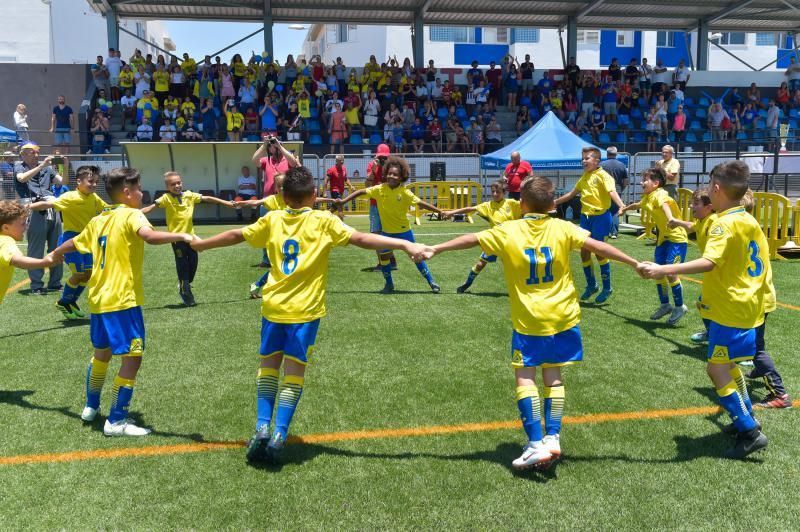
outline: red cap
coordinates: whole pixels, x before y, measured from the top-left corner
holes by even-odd
[[[376,151],[376,156],[386,156],[386,157],[390,156],[391,152],[389,146],[386,144],[379,144]]]

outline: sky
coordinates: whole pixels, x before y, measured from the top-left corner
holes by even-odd
[[[199,62],[207,54],[211,55],[249,34],[261,28],[262,24],[252,23],[184,21],[164,21],[168,34],[177,47],[176,51],[180,56],[184,52],[188,52],[190,56]],[[307,30],[290,30],[287,24],[274,24],[273,29],[273,38],[275,57],[283,64],[288,54],[292,54],[296,57],[301,51]],[[221,54],[223,62],[229,63],[234,54],[239,53],[246,63],[253,52],[260,55],[264,49],[263,32],[259,33]]]

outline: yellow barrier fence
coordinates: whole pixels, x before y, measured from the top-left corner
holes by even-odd
[[[693,192],[689,189],[679,188],[677,191],[677,198],[676,202],[680,212],[682,220],[692,221],[691,208],[691,204]],[[655,230],[656,228],[652,215],[648,210],[640,209],[640,215],[641,223],[644,228],[644,232],[637,239],[642,239],[646,238],[653,239],[657,238]]]
[[[798,200],[796,205],[793,211],[793,227],[792,236],[794,243],[798,246],[800,246],[800,200]]]
[[[753,196],[755,201],[753,215],[761,226],[768,240],[771,259],[780,258],[777,250],[789,241],[790,217],[793,208],[788,198],[779,194],[762,192],[755,192]]]
[[[482,191],[480,184],[469,181],[441,181],[437,182],[415,182],[406,186],[422,200],[444,210],[452,210],[475,205],[481,202]],[[417,225],[421,224],[422,209],[417,206],[413,206],[413,214]],[[473,223],[471,216],[467,216],[468,222]]]

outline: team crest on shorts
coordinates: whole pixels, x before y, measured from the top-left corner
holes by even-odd
[[[523,364],[522,363],[522,354],[520,350],[514,350],[512,356],[512,364],[519,365]]]
[[[143,351],[143,343],[141,338],[136,338],[131,341],[129,353],[134,353],[141,354]]]
[[[728,348],[725,346],[715,346],[712,355],[711,360],[728,360],[729,356],[728,355]]]

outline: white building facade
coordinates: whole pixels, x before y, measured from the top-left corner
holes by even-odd
[[[529,53],[537,69],[562,69],[562,43],[557,29],[540,28],[425,26],[424,45],[426,64],[431,58],[437,67],[463,67],[475,60],[486,66],[492,59],[498,63],[507,53],[521,60]],[[624,67],[633,57],[640,61],[644,56],[652,66],[660,58],[666,67],[675,67],[682,58],[688,66],[695,60],[697,32],[650,31],[579,29],[577,64],[585,69],[598,69],[607,67],[615,57]],[[353,25],[343,24],[316,24],[310,28],[303,47],[306,58],[319,54],[327,64],[339,57],[349,66],[363,66],[373,53],[380,63],[395,55],[401,63],[405,57],[413,58],[410,27],[403,26]],[[789,34],[772,32],[762,33],[728,32],[711,35],[714,41],[756,69],[769,65],[764,71],[785,70],[793,51],[793,40]],[[719,71],[749,71],[747,65],[709,43],[709,69]],[[566,51],[566,32],[562,32],[563,47]]]
[[[108,47],[106,20],[92,10],[87,2],[74,0],[2,0],[3,33],[0,37],[0,63],[34,63],[67,64],[94,63],[97,55],[106,56]],[[138,47],[144,54],[151,53],[155,55],[161,53],[152,44],[171,51],[176,48],[168,36],[165,26],[159,21],[138,21],[126,19],[120,21],[120,26],[143,39],[149,44],[120,31],[119,40],[123,59],[127,60]]]

